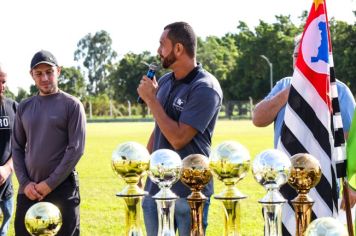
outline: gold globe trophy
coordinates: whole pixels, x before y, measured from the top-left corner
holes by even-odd
[[[140,179],[145,173],[149,166],[149,159],[150,155],[145,147],[135,142],[127,142],[119,145],[114,151],[112,155],[112,167],[115,172],[126,182],[127,186],[120,192],[115,195],[122,198],[123,198],[125,202],[125,223],[126,221],[125,231],[127,236],[141,236],[143,235],[141,227],[142,224],[140,218],[141,207],[140,206],[141,200],[144,195],[147,195],[147,193],[137,186]]]
[[[239,181],[245,177],[249,169],[250,163],[250,156],[248,150],[244,146],[237,142],[231,141],[225,141],[217,146],[212,152],[209,158],[210,160],[210,168],[218,179],[226,186],[222,193],[214,196],[215,199],[222,201],[225,213],[225,219],[224,236],[236,236],[240,235],[240,200],[247,197],[239,191],[235,186]]]
[[[25,216],[25,226],[28,232],[33,236],[53,236],[57,234],[60,229],[62,225],[62,217],[60,211],[54,204],[47,202],[38,202],[29,208]]]
[[[252,171],[255,178],[258,183],[265,187],[267,194],[259,201],[263,206],[263,213],[265,222],[264,227],[265,235],[272,236],[282,236],[282,206],[286,201],[280,193],[279,188],[287,182],[290,174],[291,166],[291,162],[288,156],[284,153],[278,150],[269,149],[262,152],[256,156],[253,162]]]
[[[314,201],[308,196],[308,192],[319,183],[321,176],[321,168],[319,162],[316,158],[309,154],[305,153],[299,153],[291,157],[291,161],[292,165],[290,176],[287,182],[298,192],[298,196],[292,200],[292,203],[295,211],[296,223],[296,236],[303,236],[310,222],[311,218],[312,204],[313,206]]]
[[[193,154],[184,158],[182,162],[182,171],[180,179],[182,183],[186,185],[190,188],[192,192],[187,198],[189,204],[191,209],[191,229],[190,236],[204,236],[204,232],[202,222],[203,210],[204,204],[207,198],[201,191],[209,182],[212,177],[212,174],[209,167],[209,161],[207,157],[203,155],[199,154]]]

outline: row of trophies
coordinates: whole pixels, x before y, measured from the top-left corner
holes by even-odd
[[[198,154],[192,154],[182,159],[176,152],[166,149],[157,150],[150,155],[145,147],[135,142],[128,142],[120,144],[112,154],[112,168],[119,176],[123,178],[127,185],[117,196],[123,198],[126,204],[126,227],[125,232],[127,236],[143,236],[140,219],[140,204],[142,197],[149,194],[136,185],[147,171],[149,177],[161,190],[153,196],[157,204],[158,220],[158,236],[175,236],[174,223],[174,208],[177,197],[169,188],[179,180],[191,189],[191,193],[187,198],[191,211],[191,225],[190,236],[204,236],[202,221],[203,206],[207,198],[201,191],[209,183],[213,174],[224,184],[225,188],[222,193],[213,197],[222,202],[224,207],[225,217],[224,236],[240,236],[240,200],[247,197],[236,188],[237,183],[245,177],[250,167],[250,155],[247,149],[238,142],[226,141],[217,146],[208,157]],[[257,182],[267,190],[267,194],[259,201],[263,205],[264,227],[264,236],[282,236],[281,225],[282,206],[286,201],[280,193],[279,188],[287,182],[298,192],[298,196],[291,201],[295,209],[296,223],[296,235],[326,235],[318,232],[328,230],[329,234],[332,227],[340,236],[347,235],[346,229],[341,225],[328,218],[320,222],[316,221],[310,224],[313,201],[308,195],[309,190],[317,185],[321,177],[321,169],[318,160],[309,154],[296,154],[290,158],[281,151],[270,149],[262,152],[255,157],[252,167],[252,172]]]
[[[209,183],[213,174],[224,184],[225,188],[222,193],[213,197],[223,203],[225,214],[224,236],[240,236],[240,200],[247,197],[236,188],[237,183],[245,177],[250,167],[250,156],[248,150],[238,142],[226,141],[217,146],[212,152],[209,158],[199,154],[192,154],[182,159],[176,152],[166,149],[157,150],[150,155],[145,147],[135,142],[128,142],[120,144],[114,151],[112,157],[112,168],[119,176],[123,178],[127,185],[117,196],[123,198],[125,202],[125,236],[142,236],[141,221],[139,216],[141,211],[141,199],[148,193],[138,187],[138,182],[147,171],[150,180],[159,186],[160,190],[157,194],[153,196],[157,204],[158,216],[158,236],[175,236],[174,223],[174,213],[175,201],[179,198],[169,188],[179,180],[191,189],[191,193],[187,198],[191,211],[191,230],[190,236],[204,236],[204,231],[202,225],[202,214],[204,204],[207,198],[201,191]],[[267,193],[259,202],[263,205],[264,229],[264,236],[282,236],[281,223],[282,206],[286,201],[279,192],[279,188],[287,182],[298,192],[298,196],[292,201],[295,210],[296,222],[296,236],[304,235],[309,236],[325,235],[334,229],[336,235],[342,236],[347,235],[346,229],[332,218],[317,219],[310,224],[313,201],[308,195],[309,190],[318,184],[321,176],[321,171],[319,163],[314,157],[308,154],[296,154],[290,158],[281,151],[270,149],[262,152],[255,157],[252,167],[252,172],[257,182],[266,188]],[[25,217],[25,225],[30,234],[36,236],[55,236],[62,226],[62,218],[59,209],[53,204],[46,202],[39,202],[30,208]]]

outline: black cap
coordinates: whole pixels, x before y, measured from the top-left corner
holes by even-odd
[[[43,50],[37,52],[33,57],[31,61],[31,70],[36,66],[43,63],[46,64],[53,66],[58,66],[57,60],[56,59],[51,52]]]

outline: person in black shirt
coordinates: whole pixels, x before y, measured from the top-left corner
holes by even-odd
[[[2,211],[4,218],[0,230],[0,236],[5,236],[7,233],[13,210],[13,187],[11,178],[13,170],[12,154],[11,149],[11,139],[12,129],[17,108],[17,103],[10,99],[5,97],[5,92],[7,80],[7,72],[2,64],[0,62],[0,207]]]

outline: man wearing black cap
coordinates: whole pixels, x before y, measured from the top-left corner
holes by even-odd
[[[79,235],[79,205],[80,201],[78,179],[75,167],[83,153],[85,141],[85,125],[86,121],[84,109],[80,101],[76,98],[58,89],[58,77],[61,71],[56,59],[50,52],[41,50],[32,57],[30,73],[39,91],[37,95],[22,101],[19,105],[14,125],[13,144],[13,159],[15,172],[19,183],[15,219],[15,233],[22,236],[29,235],[24,224],[24,217],[27,211],[31,206],[39,201],[46,201],[54,204],[61,210],[63,224],[57,235],[66,236]]]

